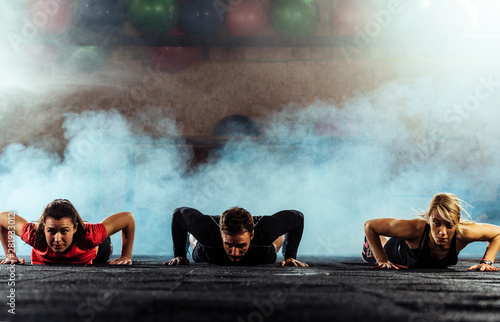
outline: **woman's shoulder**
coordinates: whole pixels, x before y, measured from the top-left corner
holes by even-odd
[[[94,223],[84,222],[85,228],[85,238],[88,240],[94,240],[96,236],[107,236],[106,230],[105,226],[101,223]]]
[[[426,229],[424,228],[428,225],[427,221],[423,220],[424,219],[414,218],[416,219],[411,219],[416,229],[421,230]]]
[[[94,223],[84,222],[85,226],[85,232],[83,236],[82,244],[78,244],[82,247],[88,248],[92,248],[100,244],[107,237],[107,233],[105,227],[102,223]]]
[[[105,229],[105,228],[104,224],[100,223],[94,223],[84,222],[85,228],[88,231],[93,231]]]
[[[414,218],[412,219],[395,219],[390,225],[392,226],[391,230],[395,232],[395,237],[399,237],[403,239],[408,242],[419,241],[425,229],[426,221],[422,220],[418,218]]]
[[[38,223],[36,222],[25,222],[22,227],[22,231],[23,233],[30,232],[34,232],[36,231],[38,227]]]
[[[500,234],[500,227],[496,225],[489,224],[483,223],[470,222],[461,225],[461,229],[457,230],[457,239],[468,243],[476,241],[487,241],[496,236]]]
[[[22,240],[32,246],[35,244],[36,238],[36,233],[38,224],[34,222],[25,222],[22,227],[20,237]]]
[[[408,230],[412,232],[414,231],[419,233],[424,230],[427,223],[426,221],[419,218],[415,218],[411,219],[390,219],[390,224],[401,229]]]
[[[419,218],[416,218],[412,219],[408,219],[407,221],[409,228],[409,233],[408,239],[416,239],[420,240],[421,237],[427,225],[426,221]]]

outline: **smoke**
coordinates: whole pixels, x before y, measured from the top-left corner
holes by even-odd
[[[65,70],[68,66],[52,67],[44,72],[20,62],[16,49],[30,34],[27,20],[6,19],[2,24],[1,54],[0,109],[1,143],[4,147],[0,157],[0,205],[3,210],[15,210],[27,220],[36,220],[47,203],[56,198],[68,198],[73,202],[84,219],[90,222],[98,222],[114,212],[132,211],[137,221],[134,254],[170,256],[172,252],[170,224],[172,210],[180,206],[195,207],[208,214],[219,214],[229,207],[238,205],[257,215],[271,214],[282,209],[297,209],[305,214],[305,228],[299,255],[329,256],[359,254],[363,238],[363,222],[378,217],[413,218],[415,209],[424,208],[433,194],[443,191],[453,192],[477,208],[469,210],[475,219],[482,214],[481,204],[496,201],[500,175],[496,168],[500,163],[499,128],[500,76],[494,68],[480,68],[428,76],[401,78],[384,83],[371,91],[361,91],[337,105],[321,101],[305,106],[293,103],[255,120],[262,133],[258,138],[235,138],[211,153],[207,163],[191,168],[193,153],[191,147],[180,139],[181,131],[172,118],[153,119],[150,108],[134,116],[155,129],[162,137],[151,137],[117,111],[103,105],[82,113],[46,108],[60,104],[64,96],[79,91],[80,80],[73,79]],[[43,138],[36,137],[33,125],[47,124]],[[4,12],[21,10],[17,1],[10,1]],[[18,241],[19,255],[29,255],[30,248]],[[120,237],[117,233],[113,238],[115,249],[119,249]],[[89,79],[102,86],[102,74]],[[19,126],[25,127],[24,135],[13,134]],[[394,24],[398,23],[399,11],[395,11]],[[62,136],[64,145],[54,138]]]
[[[228,207],[236,205],[247,208],[254,214],[271,214],[282,209],[298,209],[306,215],[306,226],[300,253],[314,255],[336,255],[357,254],[362,234],[362,223],[368,219],[378,217],[413,218],[412,208],[424,208],[432,195],[441,191],[451,191],[468,202],[493,200],[500,180],[494,165],[499,164],[496,104],[500,98],[498,91],[492,91],[490,97],[480,103],[475,111],[460,110],[488,77],[473,80],[436,82],[424,78],[416,81],[387,83],[371,93],[360,93],[341,108],[320,102],[305,108],[285,107],[279,112],[257,121],[263,130],[261,138],[233,139],[211,156],[209,162],[190,172],[188,167],[192,154],[189,147],[173,139],[177,131],[172,121],[164,120],[170,135],[157,139],[133,133],[125,118],[116,111],[88,111],[80,114],[68,113],[62,126],[67,143],[63,156],[38,148],[12,143],[4,149],[0,159],[1,203],[5,209],[15,209],[28,220],[35,220],[47,202],[60,197],[71,199],[87,221],[96,222],[115,212],[127,210],[135,213],[137,221],[136,254],[166,255],[171,253],[170,214],[176,207],[185,205],[195,207],[208,214],[219,214]],[[349,132],[339,133],[342,123],[349,123]],[[437,99],[444,95],[442,105]]]

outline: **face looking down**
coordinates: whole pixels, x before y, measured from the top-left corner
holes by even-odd
[[[456,216],[452,216],[453,222],[451,223],[447,221],[439,215],[438,211],[435,209],[433,209],[429,217],[430,233],[431,242],[432,240],[437,246],[444,247],[450,245],[453,237],[457,228],[458,222]]]
[[[224,249],[228,256],[231,261],[236,262],[240,261],[248,250],[250,246],[250,243],[254,235],[252,231],[250,234],[247,230],[242,233],[234,234],[229,234],[221,230],[221,235]]]

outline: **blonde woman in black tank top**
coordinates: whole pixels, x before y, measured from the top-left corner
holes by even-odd
[[[471,266],[468,270],[493,271],[500,270],[492,265],[500,248],[500,226],[476,223],[462,218],[462,213],[467,214],[460,204],[460,200],[454,195],[450,193],[439,193],[432,198],[426,211],[419,215],[416,219],[406,220],[388,218],[368,220],[364,226],[366,238],[362,254],[365,261],[375,264],[377,268],[393,269],[410,268],[443,268],[456,264],[458,253],[470,243],[478,241],[487,241],[486,250],[478,265]]]

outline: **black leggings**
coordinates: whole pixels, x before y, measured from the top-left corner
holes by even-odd
[[[107,239],[102,242],[99,246],[96,258],[93,261],[94,264],[104,264],[108,262],[112,255],[113,249],[113,245],[112,245],[110,237],[107,238]]]

